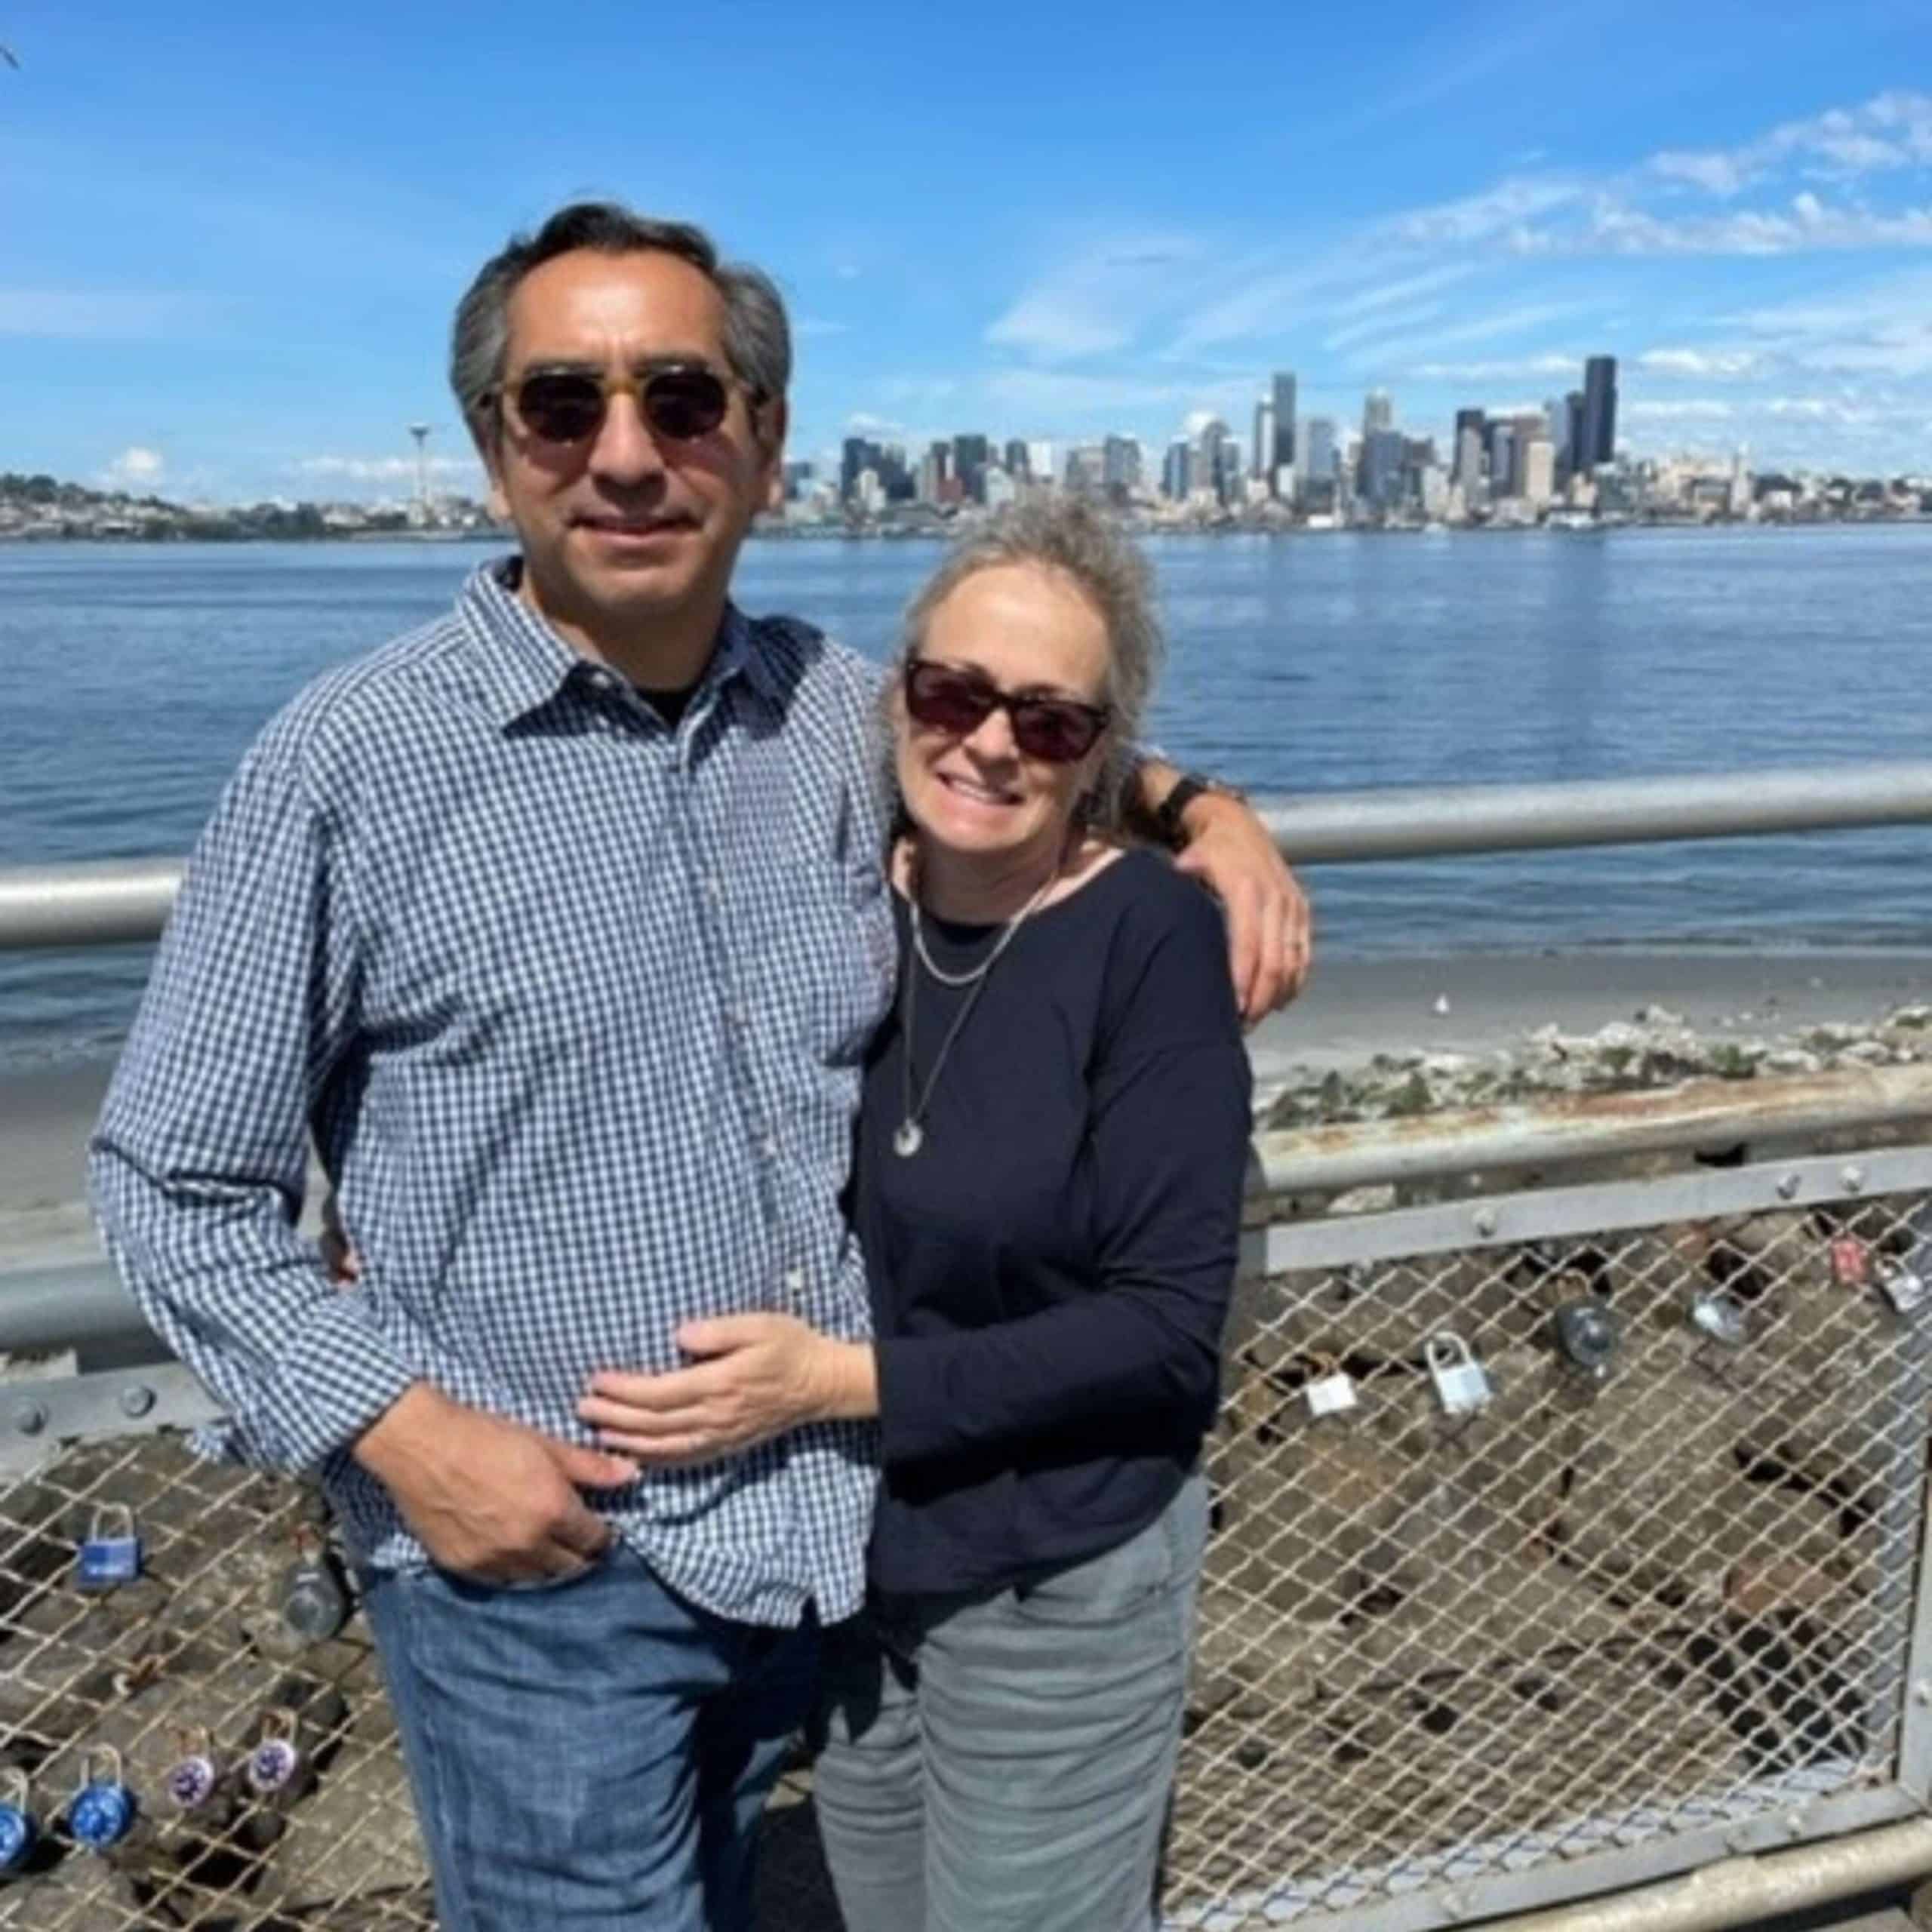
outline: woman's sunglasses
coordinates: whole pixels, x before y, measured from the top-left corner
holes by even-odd
[[[713,432],[722,423],[728,407],[729,392],[725,380],[703,365],[672,365],[655,369],[638,378],[585,370],[540,370],[524,377],[506,391],[518,422],[531,435],[544,441],[570,445],[592,440],[602,427],[611,395],[623,392],[635,396],[645,420],[655,435],[674,441],[691,441]],[[761,399],[756,391],[747,391],[754,403]]]
[[[1110,721],[1108,709],[1060,697],[1004,694],[983,674],[915,657],[908,660],[903,670],[903,687],[907,712],[918,724],[955,737],[970,737],[996,709],[1006,712],[1017,749],[1027,757],[1057,764],[1076,761],[1091,752]]]

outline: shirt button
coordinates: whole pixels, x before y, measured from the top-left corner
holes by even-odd
[[[774,1136],[767,1135],[760,1141],[760,1151],[767,1160],[775,1160],[778,1152],[778,1145]]]
[[[593,690],[601,693],[608,693],[615,688],[615,680],[609,672],[600,669],[591,670],[587,677],[587,681]]]
[[[714,902],[721,900],[723,897],[724,889],[721,879],[714,875],[708,877],[705,881],[705,890],[708,897]]]
[[[783,1284],[788,1294],[794,1298],[801,1298],[805,1292],[807,1281],[805,1272],[802,1268],[795,1267],[786,1270],[783,1279]]]

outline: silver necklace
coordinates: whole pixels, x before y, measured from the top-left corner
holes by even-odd
[[[983,961],[964,974],[947,974],[934,964],[924,942],[916,875],[912,881],[910,917],[916,961],[903,976],[903,1114],[893,1137],[893,1149],[900,1158],[909,1158],[918,1153],[924,1142],[924,1122],[946,1060],[977,1001],[991,969],[1027,918],[1038,909],[1060,874],[1059,863],[1025,906],[1004,924]],[[952,988],[971,987],[944,1037],[924,1085],[915,1094],[912,1060],[915,983],[921,966],[940,983]]]

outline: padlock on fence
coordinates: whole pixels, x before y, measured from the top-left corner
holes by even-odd
[[[94,1594],[110,1592],[140,1579],[144,1557],[142,1543],[131,1509],[125,1505],[109,1503],[97,1507],[92,1515],[88,1534],[80,1546],[75,1569],[75,1586],[83,1591]]]
[[[1620,1343],[1620,1334],[1614,1317],[1608,1308],[1593,1297],[1564,1303],[1553,1314],[1552,1324],[1556,1346],[1565,1363],[1595,1382],[1606,1379]]]
[[[1487,1407],[1494,1393],[1489,1377],[1460,1335],[1444,1330],[1430,1337],[1424,1345],[1425,1361],[1444,1412],[1450,1416],[1468,1416]]]
[[[340,1634],[353,1612],[353,1599],[340,1563],[329,1548],[324,1531],[313,1524],[304,1524],[295,1532],[297,1560],[282,1578],[278,1607],[282,1622],[291,1632],[308,1644],[323,1642]]]
[[[1687,1317],[1690,1327],[1701,1337],[1730,1348],[1740,1347],[1749,1339],[1749,1328],[1746,1309],[1736,1298],[1721,1291],[1712,1290],[1696,1294],[1690,1304]]]
[[[40,1840],[40,1828],[32,1808],[31,1787],[26,1774],[15,1767],[0,1770],[0,1878],[19,1872],[29,1863]]]
[[[165,1792],[177,1812],[204,1822],[223,1807],[226,1781],[223,1770],[216,1756],[211,1734],[205,1727],[196,1727],[178,1734],[179,1755],[166,1773],[162,1783]]]
[[[1310,1416],[1318,1420],[1355,1411],[1359,1403],[1355,1382],[1333,1356],[1321,1355],[1315,1358],[1315,1374],[1302,1386],[1303,1397]]]
[[[304,1791],[309,1778],[309,1757],[304,1746],[300,1717],[293,1708],[278,1706],[264,1712],[260,1718],[257,1739],[250,1750],[243,1768],[243,1779],[249,1792],[259,1803],[269,1805],[286,1803]]]
[[[84,1761],[82,1781],[66,1809],[68,1829],[79,1845],[98,1854],[110,1851],[129,1836],[138,1820],[139,1807],[135,1793],[125,1781],[120,1753],[111,1747],[102,1746],[89,1752]]]

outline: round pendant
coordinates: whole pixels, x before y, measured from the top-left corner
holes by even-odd
[[[894,1134],[893,1144],[895,1153],[902,1158],[909,1158],[917,1154],[923,1144],[924,1135],[922,1128],[916,1121],[909,1118],[902,1121]]]

